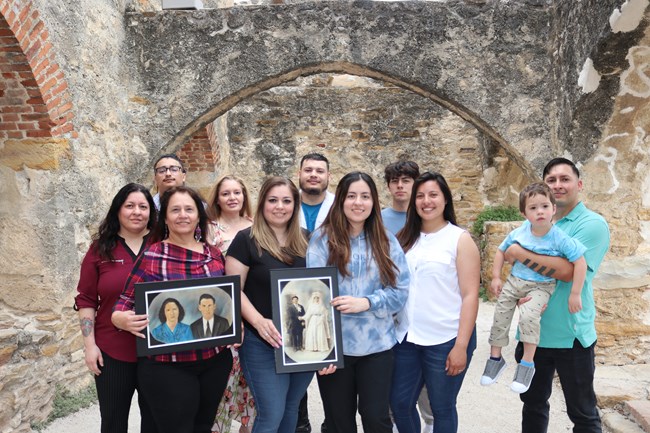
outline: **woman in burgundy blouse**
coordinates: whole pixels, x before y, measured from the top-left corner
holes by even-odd
[[[189,187],[177,186],[168,190],[162,195],[159,219],[152,235],[151,245],[137,260],[120,297],[115,305],[112,320],[116,326],[141,338],[146,337],[141,332],[148,324],[147,315],[134,314],[135,284],[142,282],[177,280],[219,276],[224,274],[224,258],[220,251],[206,242],[208,218],[200,195]],[[232,366],[231,351],[222,346],[138,358],[138,387],[152,413],[159,433],[178,433],[182,432],[209,433]]]
[[[111,323],[112,309],[120,294],[138,254],[148,245],[149,232],[155,222],[154,202],[150,193],[144,186],[130,182],[117,193],[81,265],[78,293],[75,299],[75,307],[79,312],[80,324],[84,342],[85,362],[95,378],[101,416],[101,433],[127,432],[129,411],[136,384],[136,359],[135,340],[132,334],[118,331]],[[155,431],[151,429],[151,418],[139,395],[139,400],[142,416],[142,432]]]

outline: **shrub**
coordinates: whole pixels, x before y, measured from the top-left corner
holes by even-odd
[[[52,410],[48,417],[45,421],[32,423],[32,428],[40,432],[46,428],[50,423],[56,419],[61,418],[76,412],[97,402],[97,395],[95,385],[93,384],[73,394],[68,390],[58,385],[56,387]]]
[[[511,206],[497,206],[493,207],[489,206],[478,214],[476,221],[472,225],[471,231],[474,236],[479,237],[483,234],[483,229],[485,221],[520,221],[524,219],[517,207]]]

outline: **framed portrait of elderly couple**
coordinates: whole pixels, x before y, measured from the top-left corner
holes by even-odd
[[[274,325],[282,335],[283,343],[282,347],[275,350],[276,370],[279,373],[320,370],[332,364],[339,368],[343,368],[343,358],[340,313],[329,302],[338,295],[337,273],[335,267],[325,267],[321,268],[302,268],[271,270],[271,282],[273,314]]]
[[[137,356],[146,356],[213,347],[241,342],[240,285],[240,276],[222,276],[184,280],[138,283],[135,287],[136,300],[135,309],[136,314],[147,314],[150,323],[142,332],[147,338],[137,338]]]

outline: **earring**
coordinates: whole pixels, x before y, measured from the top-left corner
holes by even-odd
[[[195,230],[194,237],[197,242],[200,242],[201,240],[202,234],[201,229],[199,225],[197,225]]]

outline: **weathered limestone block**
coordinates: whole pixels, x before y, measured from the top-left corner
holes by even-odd
[[[485,288],[489,298],[493,300],[495,298],[491,293],[489,289],[492,278],[492,271],[495,255],[501,242],[504,240],[508,233],[521,225],[522,221],[503,222],[491,221],[487,221],[484,225],[484,232],[480,241],[481,265],[481,286]],[[502,268],[501,279],[505,282],[510,273],[511,265],[506,262]]]
[[[643,322],[650,308],[650,304],[647,300],[647,296],[650,290],[647,286],[640,288],[620,288],[616,290],[594,290],[597,310],[597,318],[596,325],[598,334],[597,357],[598,361],[603,363],[620,365],[632,363],[643,363],[650,359],[650,347],[647,338],[650,334],[650,325]]]
[[[33,139],[10,140],[4,141],[4,145],[0,147],[0,164],[11,168],[16,171],[20,170],[25,166],[35,169],[46,170],[58,169],[60,166],[60,159],[65,158],[70,159],[71,155],[68,139],[58,138],[31,138]]]

